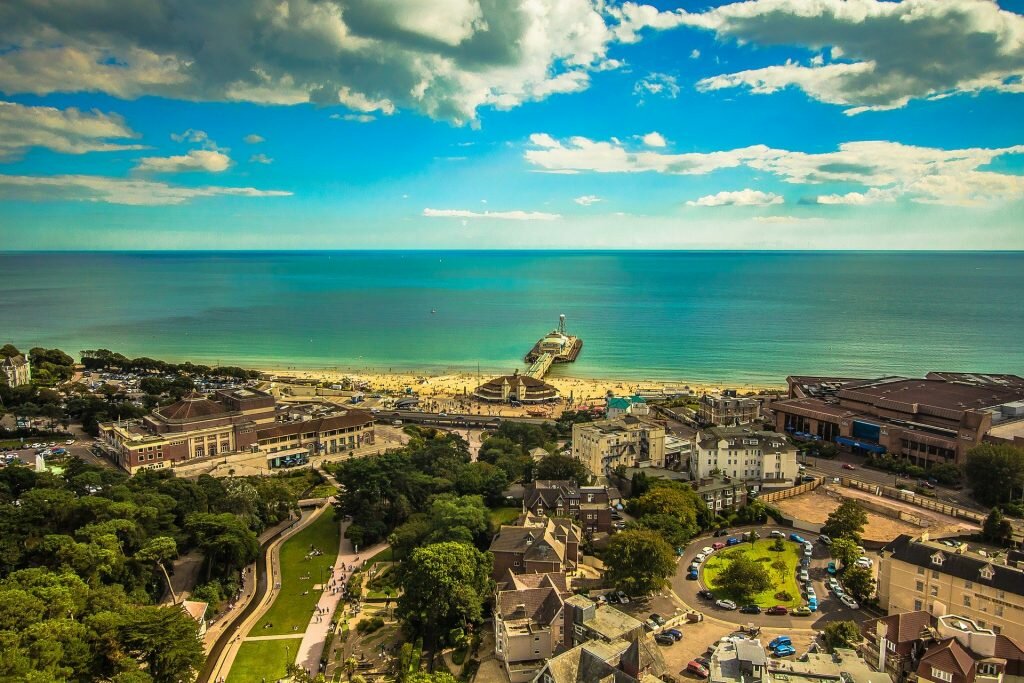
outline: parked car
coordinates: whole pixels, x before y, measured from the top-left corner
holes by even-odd
[[[805,543],[805,539],[804,539],[799,535],[795,533],[791,533],[789,538],[793,541],[801,544]]]
[[[775,657],[784,657],[794,655],[796,651],[791,645],[781,645],[772,652]]]
[[[867,568],[871,568],[873,563],[871,559],[865,556],[861,556],[855,563],[857,567]]]
[[[682,640],[683,636],[682,632],[674,628],[665,629],[662,633],[670,636],[677,641]]]
[[[728,535],[728,529],[717,529],[713,534],[713,536],[717,537],[724,536]]]
[[[808,583],[805,587],[805,591],[806,595],[809,599],[812,598],[816,598],[816,592],[812,584]]]
[[[788,612],[787,606],[777,605],[767,609],[765,614],[774,615],[786,615]]]
[[[761,609],[759,606],[751,604],[740,607],[739,612],[747,614],[761,614]]]
[[[848,595],[844,595],[840,599],[843,605],[852,609],[858,609],[859,606],[855,599]]]
[[[707,546],[702,548],[701,553],[702,553],[706,556],[711,554],[715,551],[713,547],[707,547]]]
[[[703,599],[710,600],[715,600],[714,595],[712,591],[707,589],[703,589],[698,592],[698,597]]]
[[[809,597],[807,607],[811,612],[816,612],[818,608],[818,603],[816,597]]]
[[[686,580],[697,580],[699,577],[699,573],[697,569],[691,568],[688,572],[686,576]]]
[[[809,575],[806,569],[800,568],[798,575],[798,581],[805,582],[809,581]]]
[[[694,558],[694,562],[701,563],[702,563],[706,560],[707,556],[707,555],[703,552],[699,554]]]
[[[837,573],[837,569],[835,561],[830,561],[826,570],[830,575],[834,575]]]
[[[790,636],[780,635],[770,641],[768,645],[768,649],[772,650],[776,649],[779,645],[793,645]]]
[[[785,538],[785,536],[784,532],[777,530],[772,530],[769,535],[772,538]]]
[[[818,541],[826,545],[832,545],[833,541],[827,534],[822,534],[818,536]]]
[[[811,562],[811,557],[805,556],[800,559],[800,566],[809,570]]]
[[[686,667],[686,671],[706,679],[709,675],[708,670],[698,662],[695,660],[691,660]]]
[[[713,551],[714,550],[719,550],[727,546],[724,542],[719,541],[712,544]]]
[[[792,610],[790,613],[791,615],[801,617],[806,616],[810,616],[812,612],[809,608],[805,606],[801,606]]]
[[[830,576],[825,582],[828,589],[833,590],[839,587],[839,582],[834,576]]]
[[[737,609],[736,603],[730,600],[726,600],[717,600],[715,604],[718,608],[726,610],[733,610]]]
[[[693,661],[696,661],[707,669],[710,669],[710,659],[703,656],[699,656]]]
[[[811,475],[804,475],[800,478],[801,482],[806,483],[814,481],[817,478]]]
[[[665,618],[660,615],[656,613],[652,613],[649,618],[654,622],[660,626],[663,626],[666,622]]]
[[[630,600],[626,594],[622,591],[618,591],[617,594],[619,601],[623,604],[629,604]]]
[[[670,635],[662,633],[657,633],[654,638],[657,643],[661,645],[670,646],[675,644],[676,640]]]
[[[726,546],[731,546],[739,544],[741,542],[739,538],[735,537],[729,537],[726,542]]]
[[[846,470],[855,470],[854,466],[848,463],[843,463],[842,468]]]

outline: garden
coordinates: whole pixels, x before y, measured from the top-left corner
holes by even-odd
[[[734,600],[738,605],[755,604],[763,608],[779,605],[795,608],[804,604],[797,578],[797,571],[803,551],[796,543],[779,539],[759,539],[752,544],[745,543],[718,551],[708,558],[703,567],[704,584],[713,590],[717,598]],[[757,581],[759,576],[767,576],[765,581]],[[730,571],[730,567],[735,564],[740,565]]]

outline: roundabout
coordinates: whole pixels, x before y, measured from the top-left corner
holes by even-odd
[[[861,621],[867,617],[863,612],[848,608],[830,594],[825,584],[830,556],[827,546],[818,542],[818,534],[800,531],[794,533],[811,544],[809,556],[804,554],[804,545],[790,539],[793,529],[765,525],[730,529],[728,537],[700,536],[689,543],[677,561],[677,570],[671,581],[674,592],[690,608],[716,620],[738,626],[752,625],[771,628],[820,629],[829,621],[846,620]],[[771,579],[771,588],[756,594],[748,601],[740,602],[736,597],[716,589],[716,580],[736,556],[729,553],[742,553],[754,561],[765,565]],[[804,568],[817,599],[817,610],[805,616],[792,615],[790,608],[807,604],[798,575],[798,568]],[[761,613],[744,613],[736,609],[722,609],[715,604],[718,599],[734,600],[738,608],[753,603],[761,609]],[[780,605],[787,607],[787,614],[768,614],[765,609]],[[760,538],[753,544],[740,540],[751,531],[756,531]],[[772,550],[776,537],[782,535],[784,551]],[[702,553],[705,558],[697,563],[696,577],[692,578],[691,566]],[[776,599],[776,593],[789,593],[790,600]],[[780,560],[785,562],[785,576],[781,566],[771,566]],[[700,597],[708,591],[714,594],[714,598]],[[728,539],[735,539],[731,546]]]

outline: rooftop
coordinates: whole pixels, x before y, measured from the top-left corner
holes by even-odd
[[[984,585],[988,585],[1018,596],[1024,595],[1024,571],[1016,567],[1008,566],[998,559],[981,555],[963,547],[955,549],[932,542],[915,539],[908,535],[900,535],[882,549],[894,559]]]

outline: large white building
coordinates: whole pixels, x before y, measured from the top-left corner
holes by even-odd
[[[629,467],[665,467],[665,430],[663,426],[648,419],[626,415],[621,417],[585,423],[578,423],[573,426],[572,439],[572,455],[585,463],[594,476],[604,476],[620,464]]]
[[[776,432],[761,431],[740,427],[718,427],[701,432],[697,442],[697,449],[691,461],[691,473],[694,479],[701,479],[719,474],[729,477],[745,480],[757,480],[765,482],[795,480],[798,474],[796,449],[785,436]]]

